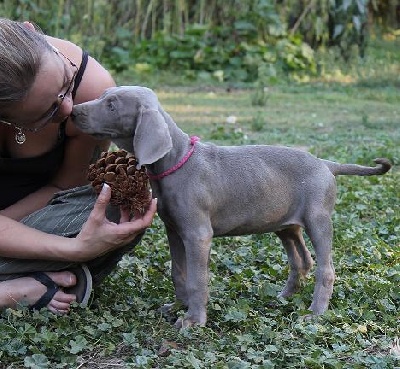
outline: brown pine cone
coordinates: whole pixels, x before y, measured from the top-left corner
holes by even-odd
[[[129,210],[133,215],[136,210],[142,214],[146,211],[151,201],[151,193],[149,181],[145,168],[136,169],[137,161],[133,155],[124,150],[120,150],[109,152],[103,152],[97,162],[89,166],[87,178],[91,183],[98,195],[102,188],[104,182],[108,184],[111,188],[111,204],[121,206]]]

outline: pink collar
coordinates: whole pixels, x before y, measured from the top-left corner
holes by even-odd
[[[182,167],[189,159],[192,155],[194,151],[195,145],[196,142],[200,140],[200,138],[196,136],[192,136],[191,135],[190,140],[191,147],[187,154],[175,165],[169,169],[165,171],[160,174],[156,175],[150,174],[152,173],[147,173],[149,178],[152,180],[159,180],[173,173]]]

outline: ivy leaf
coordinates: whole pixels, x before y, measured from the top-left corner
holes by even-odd
[[[197,369],[201,369],[203,366],[201,361],[194,356],[193,352],[189,352],[188,357],[187,355],[187,360],[192,366],[192,368]]]
[[[49,367],[49,362],[46,356],[42,354],[34,354],[34,355],[26,357],[24,360],[24,366],[28,368],[39,369],[44,369]]]
[[[98,329],[104,332],[109,331],[111,327],[112,326],[108,323],[102,322],[104,323],[100,323],[98,326]]]
[[[122,334],[123,338],[123,342],[127,345],[133,347],[138,347],[138,345],[137,338],[135,333],[131,332],[132,333],[124,333]]]
[[[69,352],[73,354],[76,354],[83,351],[86,347],[88,342],[83,336],[79,335],[78,335],[75,340],[70,340],[69,345],[70,343],[70,347]]]
[[[238,322],[245,321],[247,318],[247,312],[237,309],[230,309],[230,310],[226,315],[225,313],[225,317],[224,317],[226,321]]]

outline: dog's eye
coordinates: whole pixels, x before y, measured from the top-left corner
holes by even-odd
[[[116,110],[116,107],[114,102],[113,101],[109,101],[108,104],[108,109],[113,112],[114,111]]]

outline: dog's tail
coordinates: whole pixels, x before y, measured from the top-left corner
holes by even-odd
[[[381,175],[387,173],[391,169],[392,165],[388,159],[384,158],[378,158],[373,161],[378,165],[374,167],[370,167],[353,164],[342,164],[331,161],[321,159],[324,163],[329,169],[333,175],[355,175],[362,176]]]

